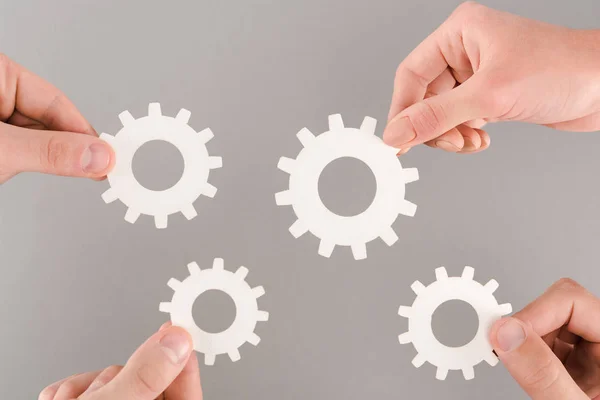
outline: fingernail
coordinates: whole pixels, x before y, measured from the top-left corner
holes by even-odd
[[[82,168],[84,172],[93,174],[105,172],[108,167],[110,163],[111,152],[107,144],[99,143],[94,143],[87,148],[83,153],[81,161],[82,163]]]
[[[497,339],[500,349],[504,352],[509,352],[516,349],[522,345],[526,338],[526,333],[521,324],[514,320],[515,319],[509,318],[504,324],[499,327],[497,334]]]
[[[181,329],[174,329],[168,333],[161,339],[159,343],[163,351],[169,358],[173,364],[180,364],[187,359],[190,351],[190,342],[189,335]]]
[[[410,142],[416,138],[416,133],[408,117],[394,117],[387,126],[384,133],[384,141],[389,145],[396,147],[400,147],[405,144]]]
[[[460,148],[449,142],[444,140],[439,140],[435,142],[435,146],[445,151],[452,152],[457,152],[461,150]]]

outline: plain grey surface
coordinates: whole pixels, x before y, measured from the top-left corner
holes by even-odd
[[[224,168],[213,172],[209,180],[220,190],[213,200],[203,197],[195,203],[199,216],[188,223],[181,214],[169,218],[169,229],[157,231],[151,218],[143,215],[134,226],[125,222],[122,203],[104,204],[100,197],[109,184],[39,175],[21,175],[0,187],[0,318],[1,322],[0,390],[7,399],[33,399],[44,386],[68,375],[124,362],[134,349],[167,319],[157,308],[173,294],[165,284],[170,277],[185,278],[190,260],[207,267],[214,257],[225,257],[226,268],[249,267],[248,281],[267,290],[258,305],[271,313],[271,321],[259,324],[260,346],[243,345],[238,364],[221,355],[214,367],[201,367],[205,399],[489,399],[526,398],[502,367],[477,366],[475,381],[465,382],[460,373],[452,373],[444,383],[434,380],[434,367],[412,368],[413,347],[399,345],[396,336],[407,328],[406,320],[397,316],[398,305],[411,303],[414,297],[409,285],[415,280],[432,283],[436,266],[445,265],[454,276],[471,264],[479,281],[495,278],[500,282],[497,298],[520,309],[561,276],[570,276],[600,295],[598,239],[600,235],[598,134],[560,133],[532,125],[502,124],[489,127],[493,142],[490,150],[471,156],[445,154],[422,146],[402,158],[404,167],[419,167],[421,180],[408,186],[407,198],[420,206],[414,218],[400,216],[394,226],[401,240],[389,249],[381,240],[368,244],[368,260],[355,263],[348,248],[337,249],[330,260],[317,255],[318,240],[309,234],[296,241],[286,230],[295,219],[292,208],[275,206],[273,194],[287,188],[287,176],[275,167],[280,156],[295,157],[301,147],[294,134],[305,125],[315,133],[326,130],[328,114],[341,112],[348,126],[357,126],[367,114],[378,119],[380,135],[387,112],[395,68],[404,56],[451,13],[458,1],[383,0],[161,1],[0,0],[0,50],[63,89],[98,130],[114,134],[121,127],[117,115],[127,109],[136,117],[146,115],[148,102],[160,101],[165,115],[174,115],[181,106],[192,111],[191,125],[197,130],[210,126],[216,135],[208,150],[224,159]],[[485,4],[530,17],[579,28],[598,27],[599,1],[489,0]],[[342,214],[360,211],[372,199],[373,179],[358,163],[346,162],[324,174],[321,184],[325,201]],[[145,180],[155,175],[159,186],[170,182],[182,168],[176,152],[153,145],[136,160],[136,169]],[[434,322],[441,339],[458,344],[473,330],[472,312],[453,303]],[[226,298],[208,294],[193,311],[209,327],[226,326],[235,312]]]

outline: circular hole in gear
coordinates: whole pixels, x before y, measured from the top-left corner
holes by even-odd
[[[477,333],[479,325],[479,318],[474,308],[468,303],[461,300],[450,300],[440,305],[435,311],[432,317],[432,331],[437,340],[444,345],[450,347],[461,347],[467,344],[474,338]]]
[[[229,328],[233,323],[236,317],[236,308],[233,299],[227,294],[220,290],[208,290],[200,295],[193,304],[192,313],[196,325],[206,332],[215,334],[222,332]]]
[[[360,214],[368,209],[374,199],[376,191],[376,180],[372,171],[368,165],[361,160],[351,157],[343,157],[335,160],[326,166],[320,175],[318,185],[319,195],[324,205],[332,212],[340,216],[350,217]]]
[[[132,167],[133,173],[136,179],[141,185],[150,190],[159,191],[167,190],[172,187],[181,179],[184,168],[184,162],[183,157],[177,147],[168,142],[161,140],[153,140],[142,145],[135,153],[132,162]]]

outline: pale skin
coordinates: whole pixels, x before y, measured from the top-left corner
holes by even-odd
[[[571,131],[594,131],[600,129],[600,31],[568,29],[523,18],[472,3],[464,3],[435,32],[421,43],[399,66],[384,140],[404,153],[413,147],[422,144],[456,153],[474,153],[490,147],[490,136],[481,128],[490,121],[523,121]],[[600,300],[573,281],[565,279],[555,284],[543,295],[513,317],[500,320],[491,329],[490,340],[499,357],[519,385],[533,400],[600,400]],[[114,154],[70,101],[57,89],[4,56],[0,57],[0,184],[22,172],[37,172],[102,180],[114,165]],[[97,400],[120,399],[147,400],[196,400],[202,398],[198,366],[189,335],[179,328],[166,325],[136,351],[124,367],[113,366],[101,371],[76,375],[51,385],[40,394],[40,400]]]

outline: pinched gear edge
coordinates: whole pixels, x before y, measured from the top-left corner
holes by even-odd
[[[220,258],[215,258],[212,268],[201,270],[195,262],[188,264],[189,275],[183,282],[173,278],[168,281],[168,286],[172,288],[174,292],[171,302],[160,303],[159,310],[170,314],[173,325],[186,329],[192,337],[195,351],[205,354],[205,365],[214,365],[216,356],[222,354],[228,354],[233,362],[240,360],[239,348],[247,342],[255,346],[259,344],[261,338],[254,332],[257,322],[268,321],[269,313],[258,309],[257,299],[266,293],[262,286],[251,288],[245,280],[249,270],[242,266],[234,273],[224,269],[224,261]],[[230,296],[236,307],[236,318],[229,328],[219,333],[208,333],[199,328],[194,320],[192,311],[195,300],[203,293],[209,290],[219,290]]]
[[[411,363],[417,368],[428,362],[437,367],[436,377],[439,381],[446,379],[449,370],[461,370],[465,379],[470,380],[474,378],[474,367],[484,360],[493,367],[499,362],[488,339],[489,331],[494,322],[513,311],[510,303],[499,305],[493,294],[498,287],[498,283],[492,279],[485,286],[474,280],[474,268],[466,266],[461,277],[448,277],[446,269],[442,267],[435,269],[436,281],[425,287],[421,282],[415,281],[411,287],[417,296],[412,306],[400,306],[399,315],[408,318],[408,331],[398,337],[401,344],[412,343],[418,353]],[[451,300],[461,300],[471,305],[477,313],[479,320],[478,330],[474,338],[467,344],[461,347],[448,347],[438,341],[433,332],[431,324],[433,314],[440,305]]]
[[[102,195],[104,202],[109,203],[119,199],[128,207],[125,217],[126,222],[134,223],[141,214],[154,216],[156,228],[167,228],[168,216],[180,211],[188,220],[194,218],[197,214],[193,204],[201,194],[213,198],[217,189],[208,182],[210,170],[222,167],[222,157],[209,156],[206,145],[214,136],[209,128],[198,133],[187,124],[192,113],[182,108],[175,117],[162,116],[160,103],[150,103],[148,109],[148,116],[136,119],[127,111],[122,112],[119,117],[124,127],[114,136],[103,133],[99,137],[110,144],[114,149],[116,160],[114,167],[107,177],[111,187]],[[138,149],[146,143],[155,140],[163,140],[175,146],[180,152],[184,161],[184,169],[180,180],[171,188],[160,191],[148,190],[136,180],[132,168],[133,157]]]
[[[397,156],[398,149],[386,145],[375,134],[376,120],[367,116],[359,129],[345,127],[341,115],[336,114],[329,116],[329,131],[316,136],[304,127],[297,135],[303,147],[296,159],[281,157],[278,164],[279,169],[289,174],[289,189],[275,194],[277,206],[292,205],[298,220],[288,229],[296,239],[308,231],[321,240],[318,253],[325,257],[330,257],[336,246],[350,246],[356,260],[367,258],[366,243],[380,237],[389,247],[399,239],[392,227],[399,214],[414,216],[417,206],[405,199],[405,185],[419,179],[417,168],[403,169]],[[330,211],[323,203],[319,195],[318,186],[319,177],[324,168],[331,162],[342,157],[351,157],[361,160],[370,167],[376,179],[377,189],[373,202],[363,213],[350,217],[340,216]]]

